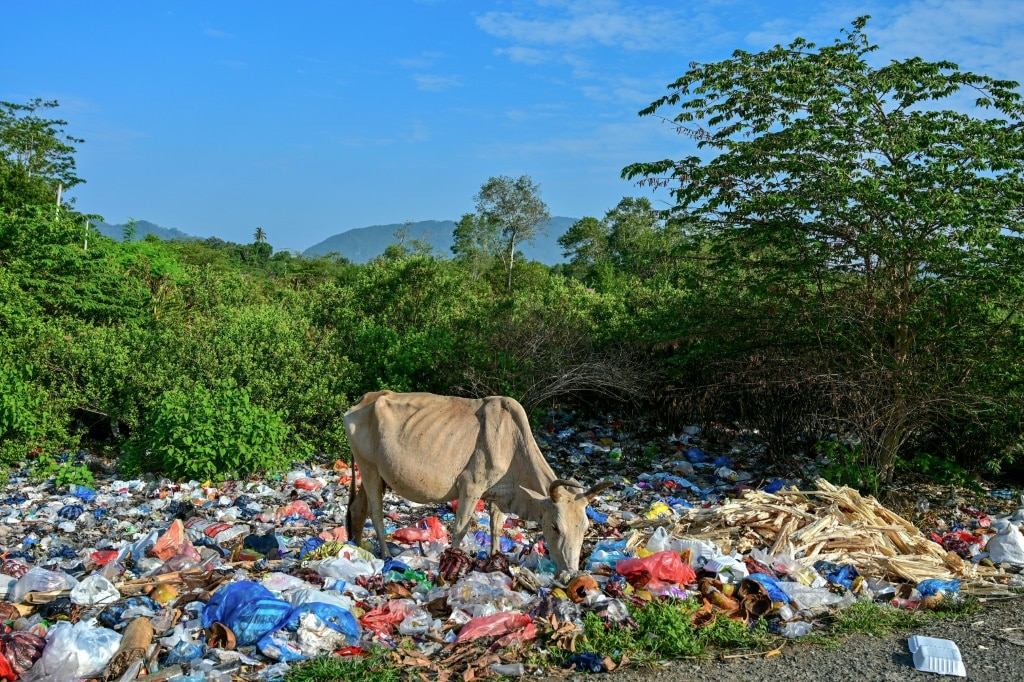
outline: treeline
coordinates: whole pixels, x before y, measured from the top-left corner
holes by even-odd
[[[532,409],[562,402],[631,409],[665,420],[733,420],[761,431],[780,464],[801,448],[817,447],[831,456],[834,476],[873,490],[905,466],[943,477],[1005,465],[1024,443],[1021,208],[1024,204],[1024,117],[1016,84],[962,72],[954,65],[913,59],[872,67],[862,19],[822,49],[803,41],[713,64],[695,65],[642,114],[667,116],[702,149],[700,156],[631,166],[622,173],[672,192],[674,207],[657,211],[647,199],[625,198],[602,216],[582,218],[561,240],[568,264],[551,268],[521,259],[517,250],[548,214],[531,178],[490,177],[476,197],[476,211],[460,220],[453,254],[436,254],[404,235],[377,261],[359,267],[339,258],[305,259],[274,251],[261,227],[250,246],[210,241],[108,240],[88,231],[86,217],[54,202],[57,185],[74,186],[74,146],[61,121],[42,116],[55,103],[3,104],[0,119],[0,445],[5,464],[21,462],[30,452],[74,449],[90,428],[119,448],[126,469],[202,477],[275,469],[315,451],[343,451],[342,414],[365,391],[387,388],[464,395],[510,394]],[[946,97],[956,97],[956,110],[937,107]]]

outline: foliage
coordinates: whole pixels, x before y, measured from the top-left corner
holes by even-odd
[[[512,274],[518,247],[523,242],[532,243],[542,226],[550,217],[547,207],[540,197],[539,187],[527,174],[516,178],[505,176],[490,177],[474,197],[476,204],[476,216],[463,216],[455,230],[455,244],[452,248],[457,257],[475,259],[479,253],[488,254],[500,260],[506,273],[506,290],[512,292]]]
[[[945,485],[952,485],[968,489],[978,494],[984,494],[973,473],[951,460],[928,452],[917,451],[912,456],[902,458],[897,467],[897,472],[903,474],[920,474],[925,476],[934,483]]]
[[[302,445],[293,439],[292,433],[281,414],[251,403],[248,390],[228,384],[219,385],[213,390],[197,382],[191,389],[172,389],[158,397],[139,434],[130,442],[129,459],[123,463],[128,469],[155,471],[174,477],[183,477],[201,480],[249,475],[282,469],[301,451]]]
[[[720,331],[739,341],[739,353],[714,353],[724,371],[738,377],[731,385],[786,384],[806,395],[809,416],[858,433],[865,461],[887,481],[903,446],[916,434],[940,424],[953,413],[990,411],[1000,395],[979,349],[1018,345],[1022,271],[1019,208],[1024,197],[1024,115],[1016,83],[960,71],[955,64],[913,58],[873,67],[862,17],[831,46],[819,47],[802,39],[758,53],[735,52],[731,59],[695,66],[669,87],[674,91],[640,112],[648,116],[669,105],[682,109],[672,120],[706,154],[628,166],[622,174],[656,186],[673,184],[674,220],[708,250],[708,269],[738,297],[747,299],[734,318],[766,341],[731,327]],[[769,347],[783,373],[779,380],[756,370],[744,380],[744,357],[762,357]],[[958,107],[967,93],[975,95],[974,116],[936,103],[956,97]]]
[[[6,358],[0,358],[0,464],[8,466],[24,461],[30,452],[49,453],[74,444],[74,439],[67,433],[67,415],[49,401],[45,390],[38,384],[32,365],[21,365]]]
[[[38,456],[30,468],[30,479],[36,482],[44,482],[52,479],[54,484],[58,488],[65,488],[70,485],[79,485],[91,487],[95,487],[95,482],[92,472],[83,464],[76,464],[66,461],[60,461],[50,453],[43,453]]]
[[[43,178],[54,190],[59,181],[65,189],[85,181],[75,175],[76,166],[74,157],[75,145],[84,142],[65,133],[66,120],[44,118],[41,113],[59,106],[57,101],[44,101],[40,97],[23,104],[0,101],[0,157],[1,165],[11,165],[23,170],[25,176]],[[55,197],[51,193],[51,202]]]
[[[818,443],[816,447],[818,453],[827,459],[828,463],[822,471],[823,477],[833,483],[848,486],[873,495],[878,495],[880,482],[878,476],[878,472],[863,459],[863,449],[860,443],[852,444],[835,440],[825,440]]]

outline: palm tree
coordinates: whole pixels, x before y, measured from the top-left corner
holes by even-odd
[[[266,241],[266,234],[262,227],[257,227],[254,233],[254,239],[256,243],[262,243]]]

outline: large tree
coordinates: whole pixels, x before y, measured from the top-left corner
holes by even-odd
[[[476,205],[476,214],[463,217],[456,229],[453,250],[457,257],[470,256],[481,251],[489,251],[501,261],[507,274],[507,289],[511,292],[513,268],[517,249],[524,243],[533,243],[537,235],[543,232],[544,224],[551,218],[547,208],[540,196],[540,188],[528,175],[517,178],[506,176],[491,177],[474,197]]]
[[[45,118],[41,113],[58,107],[57,101],[47,101],[37,98],[23,104],[0,101],[0,202],[6,208],[54,201],[58,184],[67,189],[84,181],[75,174],[74,145],[84,141],[65,133],[65,120]]]
[[[984,348],[1014,342],[1022,289],[1020,219],[1024,196],[1024,115],[1017,83],[962,71],[955,63],[909,58],[876,66],[862,16],[831,45],[820,47],[803,39],[754,54],[737,50],[729,60],[695,65],[669,87],[671,92],[640,112],[645,117],[674,106],[677,129],[697,143],[699,155],[628,166],[622,176],[656,186],[670,186],[676,200],[675,219],[712,246],[715,276],[732,280],[752,308],[786,324],[784,346],[776,329],[770,336],[772,363],[800,368],[806,381],[789,382],[796,390],[813,385],[833,410],[832,417],[860,439],[865,461],[888,478],[901,448],[922,430],[955,413],[974,412],[999,402],[1000,396],[977,382],[986,364]],[[762,330],[751,330],[746,339],[754,346]]]

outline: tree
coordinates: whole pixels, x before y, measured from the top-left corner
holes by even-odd
[[[0,155],[8,162],[23,168],[30,177],[41,177],[55,184],[60,181],[65,189],[85,181],[75,175],[74,145],[85,141],[68,135],[64,129],[68,122],[58,119],[48,119],[38,115],[36,111],[53,109],[59,106],[58,101],[46,101],[36,98],[23,105],[0,100]]]
[[[266,234],[264,230],[261,226],[258,226],[254,232],[254,242],[259,243],[264,243],[266,240]]]
[[[537,235],[543,232],[543,224],[551,218],[546,205],[541,199],[539,186],[526,174],[515,179],[507,176],[491,177],[474,197],[476,204],[476,220],[465,223],[466,238],[460,243],[457,230],[455,251],[457,256],[467,252],[456,251],[456,247],[475,245],[482,249],[493,249],[492,254],[501,260],[507,275],[506,285],[509,292],[512,288],[512,274],[517,247],[524,243],[533,243]]]
[[[456,225],[453,234],[454,243],[451,248],[456,260],[466,268],[474,281],[479,280],[481,276],[491,268],[500,250],[500,227],[492,217],[469,213],[463,215]]]
[[[996,384],[983,384],[984,348],[1019,340],[1022,261],[1020,212],[1024,196],[1024,115],[1017,83],[961,71],[956,64],[911,58],[875,67],[866,59],[876,48],[863,33],[868,17],[861,17],[830,46],[820,48],[802,39],[758,53],[738,51],[725,61],[695,65],[669,87],[674,91],[639,112],[646,117],[672,105],[682,109],[673,119],[680,132],[694,140],[705,155],[627,166],[622,175],[652,186],[673,185],[675,221],[709,243],[716,277],[729,279],[763,320],[786,320],[771,349],[775,362],[801,368],[800,390],[821,392],[820,410],[833,409],[832,423],[859,437],[865,462],[887,480],[902,446],[953,413],[980,415],[1000,402]],[[965,94],[975,96],[972,113],[938,107],[937,102],[951,98],[966,109]]]

